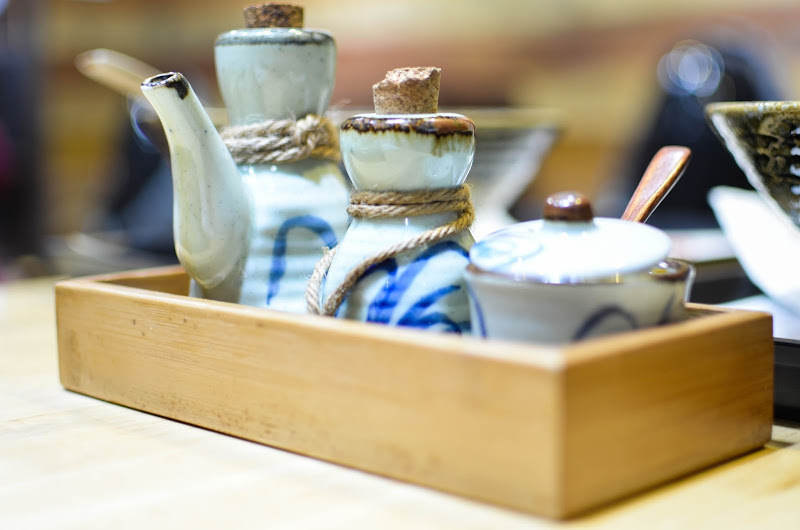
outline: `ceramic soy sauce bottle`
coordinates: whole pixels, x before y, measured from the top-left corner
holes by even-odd
[[[440,72],[438,68],[409,68],[390,71],[385,80],[373,86],[376,113],[352,116],[341,125],[340,140],[343,161],[355,189],[348,211],[353,219],[331,262],[321,287],[321,303],[318,308],[312,299],[310,311],[362,321],[454,332],[469,331],[468,299],[463,280],[463,272],[468,262],[468,252],[474,240],[468,229],[474,216],[468,190],[463,184],[472,163],[475,149],[475,128],[473,122],[462,115],[437,113]]]
[[[348,187],[338,167],[337,130],[321,117],[328,105],[335,77],[336,46],[329,32],[302,28],[302,7],[269,3],[244,9],[249,27],[220,34],[214,47],[218,81],[232,127],[223,141],[187,81],[180,73],[165,73],[146,80],[141,88],[159,115],[169,143],[174,187],[174,234],[177,256],[191,278],[191,296],[305,313],[305,286],[324,248],[335,246],[347,227]]]

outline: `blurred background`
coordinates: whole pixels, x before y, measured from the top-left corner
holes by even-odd
[[[343,111],[371,106],[371,85],[398,66],[433,65],[443,68],[440,106],[537,108],[557,110],[559,137],[509,209],[518,220],[537,218],[543,197],[556,190],[575,189],[594,199],[599,214],[619,215],[651,155],[663,144],[685,144],[695,151],[689,170],[650,222],[666,228],[713,229],[716,223],[706,204],[706,189],[719,183],[749,187],[705,122],[701,107],[712,100],[795,99],[800,73],[800,3],[788,0],[674,0],[670,2],[641,2],[637,0],[495,0],[489,3],[475,0],[305,0],[305,26],[330,30],[338,42],[339,58],[333,105]],[[162,233],[146,235],[131,250],[125,241],[90,236],[135,228],[149,206],[160,214],[143,216],[169,233],[169,189],[164,190],[163,159],[131,123],[135,102],[79,73],[75,63],[78,54],[96,48],[115,49],[166,71],[183,71],[205,103],[221,106],[214,76],[213,47],[216,34],[243,26],[241,9],[249,0],[0,0],[0,261],[0,279],[41,274],[83,274],[175,260]]]

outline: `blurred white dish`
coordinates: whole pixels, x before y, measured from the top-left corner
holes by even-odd
[[[800,230],[791,223],[786,215],[782,215],[764,201],[757,192],[721,186],[713,188],[709,193],[708,200],[739,261],[751,281],[774,301],[795,314],[800,316],[800,272],[797,265],[800,261]]]
[[[736,259],[735,253],[728,239],[720,228],[693,228],[691,229],[675,229],[665,230],[672,242],[671,257],[688,261],[697,264],[708,262],[713,262]]]
[[[773,335],[777,338],[796,340],[800,340],[800,316],[792,312],[777,304],[768,297],[764,295],[757,295],[736,300],[719,305],[726,307],[755,311],[763,311],[771,313],[773,317]]]

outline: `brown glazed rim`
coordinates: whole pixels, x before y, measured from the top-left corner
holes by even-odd
[[[654,265],[648,270],[633,272],[623,275],[623,278],[647,275],[656,281],[677,283],[687,281],[692,275],[692,267],[690,263],[684,260],[673,258],[667,258]],[[499,272],[481,269],[470,262],[465,269],[468,273],[477,276],[486,276],[516,283],[522,283],[546,285],[571,286],[602,285],[617,285],[624,282],[611,281],[600,278],[584,281],[545,282],[534,278],[517,278],[511,275]]]
[[[325,30],[321,30],[305,28],[292,28],[270,27],[265,28],[258,27],[254,28],[242,28],[226,32],[218,35],[215,41],[215,46],[252,45],[333,45],[334,41],[332,34]]]
[[[359,133],[370,133],[393,132],[408,133],[412,132],[423,135],[432,135],[439,137],[455,135],[474,136],[475,132],[475,125],[469,118],[456,114],[402,115],[389,115],[365,114],[351,117],[345,120],[341,126],[341,131],[353,131]]]
[[[707,117],[716,114],[731,116],[764,116],[772,114],[790,114],[796,117],[800,112],[800,101],[788,101],[756,101],[734,102],[720,102],[710,103],[705,106],[704,111]]]

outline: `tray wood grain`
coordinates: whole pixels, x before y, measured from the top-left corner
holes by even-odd
[[[65,388],[111,402],[325,460],[503,506],[557,518],[568,517],[758,448],[770,440],[773,392],[772,322],[770,314],[690,305],[691,319],[674,324],[557,347],[499,342],[274,311],[186,297],[188,278],[178,266],[63,281],[55,286],[60,378]]]

